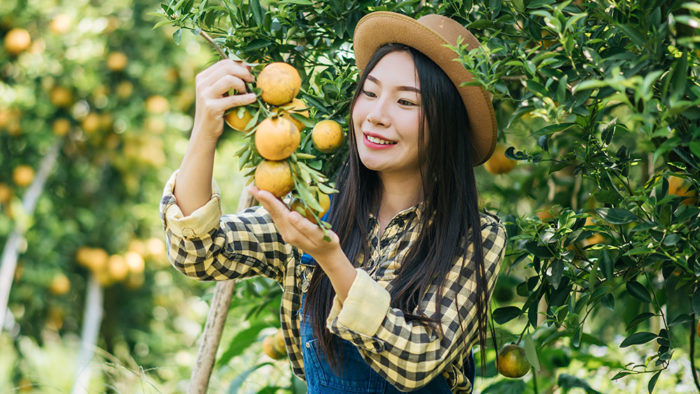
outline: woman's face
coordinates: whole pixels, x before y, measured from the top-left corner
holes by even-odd
[[[355,132],[355,141],[361,161],[368,169],[377,171],[384,175],[419,176],[418,149],[421,112],[421,93],[416,69],[411,54],[405,51],[395,51],[384,56],[369,74],[355,103],[352,115]]]

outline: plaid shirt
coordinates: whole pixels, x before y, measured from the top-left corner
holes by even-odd
[[[440,301],[441,311],[435,311],[437,286],[431,286],[417,307],[427,316],[439,318],[444,335],[419,322],[406,320],[401,310],[390,307],[389,289],[402,260],[419,233],[420,205],[399,212],[380,235],[378,220],[373,216],[369,217],[370,265],[357,269],[357,275],[343,304],[336,298],[327,320],[327,328],[336,335],[353,343],[367,363],[382,376],[400,390],[407,391],[420,388],[442,372],[455,393],[470,393],[472,388],[463,371],[464,359],[478,339],[475,300],[476,279],[473,264],[461,264],[472,260],[473,246],[468,247],[467,254],[457,260],[448,274],[444,292]],[[266,211],[261,207],[251,207],[235,215],[222,215],[219,192],[215,185],[211,200],[187,217],[183,216],[172,192],[176,178],[174,173],[165,187],[160,207],[161,219],[166,233],[169,257],[174,267],[188,276],[201,280],[224,280],[245,278],[260,275],[273,279],[282,286],[281,323],[287,349],[294,373],[303,379],[304,374],[298,314],[302,292],[306,291],[314,266],[303,263],[298,249],[284,242]],[[491,295],[505,247],[506,236],[504,227],[495,216],[483,213],[481,217],[485,270]]]

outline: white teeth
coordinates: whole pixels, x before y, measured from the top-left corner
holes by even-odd
[[[378,144],[386,145],[395,144],[395,142],[393,142],[385,140],[378,138],[372,136],[366,135],[367,138],[370,142]]]

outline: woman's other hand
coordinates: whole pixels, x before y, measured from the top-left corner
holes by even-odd
[[[200,138],[218,140],[223,131],[223,122],[224,114],[229,108],[246,105],[254,102],[256,98],[255,93],[246,93],[246,82],[255,82],[254,77],[243,63],[226,59],[218,62],[199,73],[196,77],[196,101],[193,134]],[[238,93],[230,95],[226,93],[233,89]]]

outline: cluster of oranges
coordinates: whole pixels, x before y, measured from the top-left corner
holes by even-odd
[[[304,162],[308,160],[320,160],[317,156],[302,151],[299,144],[310,139],[315,150],[321,154],[333,154],[344,144],[344,134],[340,125],[334,120],[326,119],[313,123],[308,106],[297,96],[301,89],[302,80],[297,70],[287,63],[277,62],[266,65],[256,78],[256,86],[263,103],[259,102],[246,107],[235,108],[225,116],[225,121],[231,128],[246,133],[251,138],[240,153],[242,168],[250,168],[249,174],[253,174],[255,184],[259,189],[268,191],[280,198],[293,191],[290,207],[314,221],[323,216],[330,206],[329,193],[336,192],[327,184],[328,178]],[[307,125],[315,124],[309,133]]]
[[[157,238],[153,238],[146,241],[134,240],[129,246],[129,250],[122,254],[109,255],[107,251],[101,248],[83,246],[78,249],[75,256],[77,262],[91,271],[100,285],[106,287],[118,282],[123,282],[126,287],[133,289],[140,287],[144,281],[145,259],[150,258],[157,260],[162,260],[165,254],[165,249],[163,241]]]

